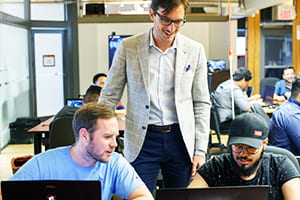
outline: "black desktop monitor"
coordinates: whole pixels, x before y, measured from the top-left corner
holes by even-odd
[[[189,188],[167,189],[161,189],[157,190],[156,195],[156,200],[164,200],[168,199],[181,200],[268,200],[268,196],[269,186],[225,186],[221,187],[199,188]]]
[[[113,34],[108,36],[108,43],[109,59],[109,68],[110,68],[112,63],[115,52],[117,49],[120,43],[123,39],[128,37],[132,35],[117,35]]]

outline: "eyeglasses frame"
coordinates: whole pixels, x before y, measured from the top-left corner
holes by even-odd
[[[238,154],[244,151],[244,148],[248,154],[254,155],[258,153],[259,152],[259,148],[252,147],[250,148],[255,148],[256,150],[256,152],[254,153],[250,153],[248,150],[248,149],[250,146],[242,144],[232,144],[231,147],[232,151],[235,153],[239,153]],[[242,145],[242,147],[240,151],[238,152],[233,150],[232,146],[233,147],[235,145]]]
[[[160,19],[161,20],[161,24],[165,26],[168,26],[172,24],[173,22],[175,26],[178,27],[182,27],[186,22],[186,20],[184,19],[177,20],[173,20],[167,17],[161,15],[157,12],[155,12],[155,16],[157,13],[157,15]],[[163,24],[162,22],[165,21],[169,23],[167,24]],[[178,22],[182,23],[181,25],[177,25],[176,23],[180,23]]]

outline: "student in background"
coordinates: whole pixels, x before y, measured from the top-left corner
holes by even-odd
[[[117,146],[116,138],[118,135],[118,125],[115,112],[110,108],[94,103],[89,103],[77,110],[74,116],[73,123],[73,128],[76,140],[75,144],[46,151],[35,156],[23,165],[9,180],[97,180],[101,181],[101,194],[103,200],[107,200],[111,199],[113,193],[123,198],[130,199],[135,199],[152,200],[153,198],[151,194],[143,182],[130,164],[122,156],[114,151]]]
[[[92,102],[97,103],[100,95],[101,89],[101,87],[95,85],[91,85],[86,91],[84,96],[83,97],[83,104],[89,103]],[[55,115],[55,118],[60,117],[66,116],[70,116],[73,117],[75,113],[79,108],[78,107],[74,107],[66,105]]]
[[[93,78],[93,84],[97,85],[98,86],[102,89],[104,86],[107,76],[105,73],[100,73],[96,74]],[[126,113],[124,105],[120,102],[119,102],[116,107],[116,111],[119,113],[124,113],[125,116],[125,111]]]
[[[291,96],[291,93],[292,83],[295,77],[295,71],[293,67],[291,65],[283,70],[282,79],[277,82],[276,81],[274,95],[273,99],[276,101],[281,102],[283,102]]]
[[[197,171],[200,176],[195,178],[189,187],[206,187],[229,186],[264,185],[270,185],[268,200],[293,200],[300,199],[300,174],[297,168],[291,160],[287,156],[279,154],[267,152],[264,151],[268,142],[268,126],[260,115],[253,113],[243,113],[235,118],[232,122],[229,132],[228,146],[230,147],[230,152],[219,155],[214,157],[208,161],[200,168]]]
[[[102,88],[103,88],[107,77],[108,76],[104,73],[99,73],[95,75],[94,74],[93,80],[93,84],[94,84]]]
[[[228,130],[230,126],[233,117],[232,112],[232,97],[233,95],[235,108],[234,107],[235,115],[241,114],[239,113],[250,111],[251,105],[252,103],[262,104],[262,99],[261,101],[260,95],[253,95],[252,97],[248,98],[244,91],[248,86],[249,82],[252,78],[252,74],[247,68],[241,67],[234,72],[233,76],[233,80],[227,80],[220,84],[217,88],[212,94],[212,100],[215,106],[220,117],[220,123],[221,121],[220,127],[221,129]]]
[[[125,86],[127,86],[127,95],[125,137],[124,141],[125,145],[124,149],[125,157],[134,167],[148,187],[150,191],[154,191],[160,169],[162,173],[164,187],[184,187],[188,185],[192,176],[196,174],[196,168],[200,167],[205,161],[205,154],[208,146],[210,105],[207,76],[207,64],[204,47],[199,43],[194,41],[179,33],[180,28],[184,25],[186,10],[189,5],[188,0],[152,0],[149,16],[153,22],[153,27],[147,32],[130,37],[123,40],[117,50],[104,87],[101,94],[99,103],[107,105],[113,108],[120,102]]]
[[[287,101],[282,104],[273,112],[271,120],[270,130],[269,137],[269,141],[271,145],[287,149],[296,155],[300,155],[300,75],[292,82],[291,97]]]

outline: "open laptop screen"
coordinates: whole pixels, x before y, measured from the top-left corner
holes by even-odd
[[[263,97],[263,101],[266,103],[272,104],[273,102],[273,97],[275,89],[275,87],[273,86],[266,86],[264,92]]]
[[[101,200],[101,185],[99,181],[83,181],[61,180],[40,180],[38,181],[2,181],[1,184],[2,196],[3,200],[15,200],[19,199],[42,200]]]
[[[83,105],[83,99],[77,98],[67,98],[65,101],[65,105],[67,105],[73,107],[82,107]]]
[[[249,86],[247,88],[247,95],[249,98],[252,94],[253,92],[253,88],[255,87]]]
[[[161,189],[157,190],[156,195],[156,200],[176,199],[181,200],[257,200],[268,200],[268,196],[269,186],[225,186],[223,187],[198,188],[193,188],[187,189],[189,188],[167,189]]]

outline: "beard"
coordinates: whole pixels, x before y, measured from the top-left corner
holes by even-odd
[[[231,153],[233,163],[232,166],[233,171],[239,176],[249,177],[251,175],[255,173],[255,172],[258,168],[261,162],[261,161],[263,154],[263,150],[262,152],[259,159],[253,164],[251,166],[247,167],[243,165],[241,166],[239,166],[233,158],[232,154]],[[253,160],[248,157],[246,157],[238,156],[237,159],[244,159],[249,161]]]

